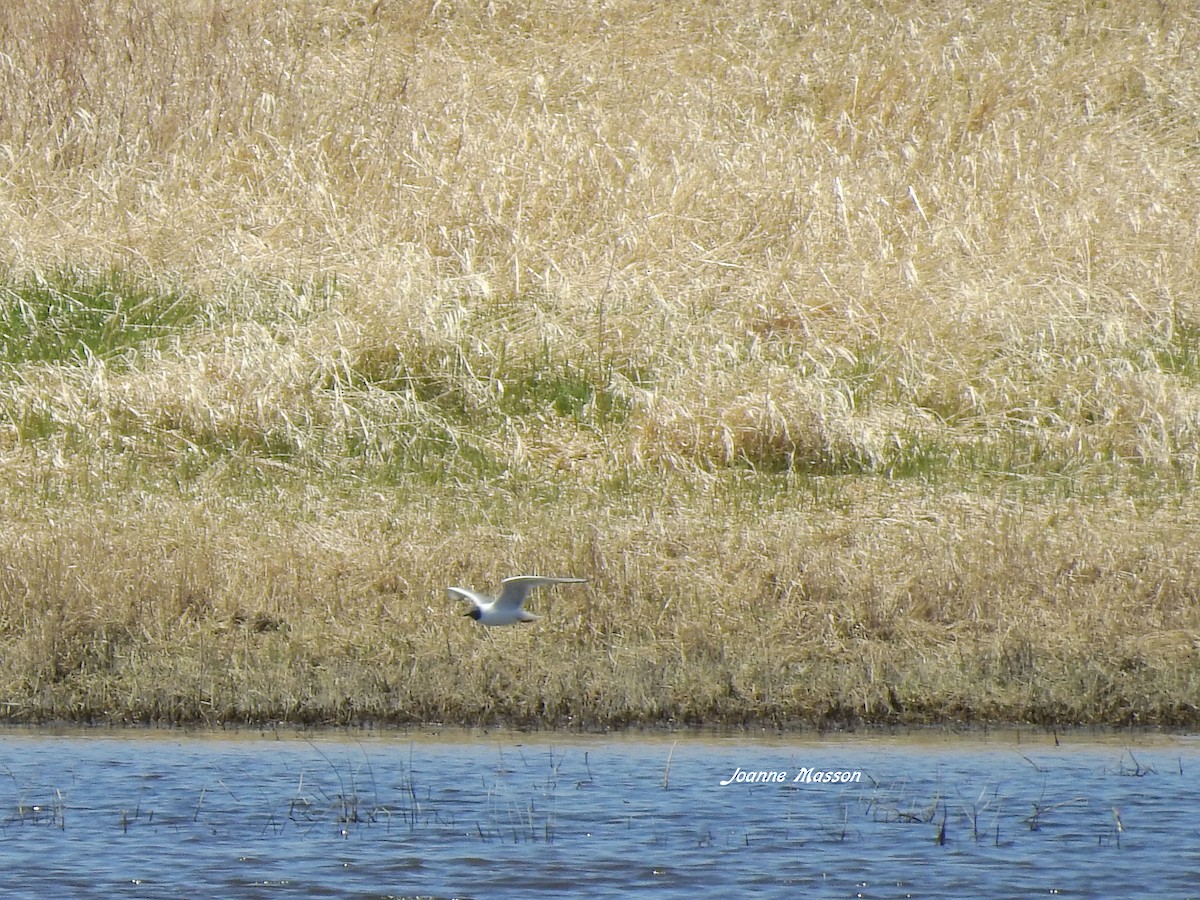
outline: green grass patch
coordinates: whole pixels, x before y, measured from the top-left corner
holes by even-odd
[[[431,408],[449,423],[466,426],[493,426],[511,418],[567,418],[582,424],[600,427],[623,423],[630,411],[630,404],[611,389],[611,378],[591,367],[581,367],[567,360],[553,357],[549,350],[533,358],[509,360],[504,352],[486,368],[480,360],[470,358],[466,350],[457,347],[432,354],[422,347],[396,347],[363,354],[348,371],[350,387],[365,386],[407,396]]]
[[[1175,324],[1165,342],[1154,349],[1154,358],[1162,371],[1193,381],[1200,381],[1200,325],[1186,321],[1180,321]]]
[[[28,276],[0,287],[0,363],[13,367],[28,363],[81,363],[92,357],[110,360],[149,341],[157,341],[201,320],[205,313],[197,302],[182,292],[145,283],[116,270],[94,273],[66,267],[46,275]]]

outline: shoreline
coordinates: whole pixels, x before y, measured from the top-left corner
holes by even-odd
[[[690,746],[743,740],[766,746],[888,745],[894,742],[927,745],[933,750],[940,746],[969,744],[1002,749],[1017,746],[1063,749],[1102,746],[1166,746],[1200,739],[1200,729],[1143,727],[1121,728],[1082,725],[1065,728],[1011,725],[879,725],[827,730],[808,728],[780,729],[714,726],[643,726],[620,729],[528,728],[501,726],[461,726],[432,723],[403,725],[381,724],[297,726],[278,722],[249,725],[146,724],[102,722],[85,724],[59,721],[36,724],[0,723],[0,738],[12,736],[171,740],[179,738],[224,741],[305,741],[314,739],[348,743],[357,742],[469,743],[501,739],[520,743],[551,744],[558,740],[570,741],[660,744],[666,748],[684,742]]]

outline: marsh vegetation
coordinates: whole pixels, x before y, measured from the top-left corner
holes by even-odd
[[[0,553],[0,687],[8,719],[349,722],[367,720],[564,724],[1017,720],[1195,725],[1200,697],[1200,557],[1195,536],[1200,429],[1200,18],[1186,2],[1065,7],[1052,3],[703,5],[687,10],[639,2],[174,4],[10,2],[0,12]],[[585,591],[536,600],[536,627],[481,635],[444,596],[445,584],[488,585],[520,572],[589,577]]]

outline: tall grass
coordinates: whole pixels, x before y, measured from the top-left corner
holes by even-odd
[[[1003,719],[1195,722],[1195,485],[1200,454],[1200,308],[1197,303],[1200,148],[1200,17],[1185,3],[1097,8],[940,2],[918,8],[817,3],[788,9],[717,3],[682,11],[643,4],[191,3],[167,7],[102,1],[7,4],[0,12],[0,254],[0,470],[6,517],[0,631],[10,715],[131,718],[588,722]],[[480,635],[441,596],[447,582],[491,583],[520,569],[591,577],[586,593],[538,598],[548,616],[533,629]]]

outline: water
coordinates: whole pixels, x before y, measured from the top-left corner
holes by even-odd
[[[335,733],[304,737],[0,731],[0,867],[3,887],[51,895],[276,897],[622,895],[635,891],[663,898],[708,894],[853,897],[1068,895],[1072,896],[1199,895],[1200,878],[1200,740],[1182,737],[1054,738],[1048,735],[747,738],[385,733],[357,738]],[[782,781],[733,780],[737,771],[784,773]],[[857,781],[821,782],[817,773],[857,773]]]

